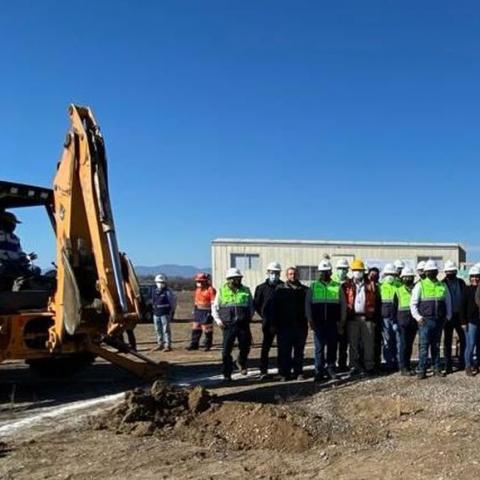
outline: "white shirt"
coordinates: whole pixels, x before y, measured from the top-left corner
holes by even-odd
[[[354,303],[354,312],[357,314],[365,314],[366,308],[366,298],[365,287],[365,283],[363,280],[359,283],[355,282],[354,283],[356,290],[355,298]]]
[[[421,283],[419,280],[415,285],[412,291],[410,303],[410,310],[412,315],[417,322],[424,320],[418,309],[418,306],[421,300]],[[445,298],[446,310],[446,316],[447,320],[451,320],[452,316],[452,307],[451,298],[447,291]]]

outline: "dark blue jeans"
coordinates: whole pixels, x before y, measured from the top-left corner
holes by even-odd
[[[399,329],[398,336],[399,342],[398,346],[399,354],[398,360],[400,369],[411,369],[411,358],[413,346],[416,335],[418,328],[417,322],[415,320],[411,320],[408,324],[404,325],[399,325]]]
[[[421,373],[425,372],[427,367],[428,354],[429,348],[431,352],[433,368],[436,370],[441,370],[440,353],[440,344],[443,326],[444,324],[443,320],[442,320],[433,317],[425,319],[424,325],[419,325],[419,329],[420,347],[418,368]]]
[[[308,330],[306,324],[304,327],[292,326],[283,326],[279,327],[277,333],[278,355],[279,374],[284,377],[287,377],[291,375],[293,369],[293,375],[297,376],[303,373],[304,351]]]
[[[476,366],[478,366],[480,354],[480,340],[479,329],[478,325],[472,323],[468,323],[468,328],[466,338],[465,361],[465,365],[467,368],[471,368],[474,366],[473,359],[473,355],[475,349],[476,351]]]
[[[387,367],[391,369],[398,369],[398,349],[399,337],[398,326],[392,318],[383,318],[382,330],[383,348],[383,354]]]
[[[238,341],[239,354],[238,357],[238,362],[241,368],[246,368],[248,356],[251,347],[252,337],[249,324],[236,323],[223,327],[223,349],[222,353],[223,371],[224,376],[231,376],[233,369],[232,351],[236,340]]]
[[[333,320],[314,323],[314,345],[315,349],[314,354],[315,372],[317,375],[324,373],[325,363],[329,367],[335,367],[336,357],[337,331],[337,322]],[[325,354],[325,349],[326,351],[326,357]]]

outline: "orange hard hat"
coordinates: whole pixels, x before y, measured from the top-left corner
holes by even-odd
[[[204,282],[208,281],[209,276],[205,273],[201,272],[196,274],[194,279],[195,279],[196,282]]]

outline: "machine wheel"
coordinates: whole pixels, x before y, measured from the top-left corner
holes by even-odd
[[[27,361],[28,364],[34,373],[45,378],[63,378],[75,375],[93,363],[95,359],[95,355],[88,353],[79,353],[75,354],[62,356],[53,356],[49,358],[36,359]]]

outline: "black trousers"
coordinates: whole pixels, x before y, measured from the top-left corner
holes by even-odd
[[[341,369],[345,369],[347,366],[348,339],[346,331],[345,332],[342,335],[338,334],[337,336],[337,340],[338,356],[337,354],[338,362],[338,367]]]
[[[454,314],[451,320],[445,322],[444,327],[444,348],[445,366],[447,369],[452,367],[452,350],[453,332],[456,331],[459,339],[460,347],[459,358],[460,362],[460,366],[464,366],[464,358],[466,343],[465,334],[461,324],[460,319],[458,314]]]
[[[239,352],[238,359],[239,366],[242,368],[247,368],[248,353],[249,354],[252,341],[252,337],[249,324],[239,324],[235,323],[224,327],[223,332],[223,348],[222,352],[223,372],[224,376],[231,376],[233,369],[233,363],[232,352],[237,339]]]
[[[308,327],[305,325],[304,327],[288,326],[279,327],[277,335],[278,351],[278,356],[279,374],[284,377],[289,377],[292,373],[292,369],[294,377],[303,374],[304,352],[308,331]]]
[[[411,359],[414,341],[417,333],[418,327],[417,323],[414,319],[412,321],[404,325],[403,324],[399,325],[399,337],[398,335],[399,342],[398,355],[399,365],[400,369],[404,369],[411,370]]]
[[[276,335],[274,332],[272,335],[270,325],[264,324],[262,327],[263,336],[261,349],[260,368],[260,373],[265,375],[268,371],[269,361],[269,353]]]

